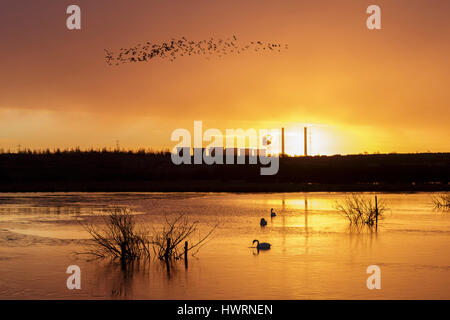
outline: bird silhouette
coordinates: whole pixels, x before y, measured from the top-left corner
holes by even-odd
[[[257,245],[256,248],[259,250],[269,250],[271,248],[271,244],[269,243],[260,243],[259,240],[253,240],[253,245],[256,241]]]
[[[118,65],[126,63],[147,62],[157,58],[173,61],[178,57],[197,56],[208,56],[216,55],[220,57],[233,54],[238,55],[253,49],[254,52],[263,52],[274,51],[281,52],[281,49],[289,49],[286,43],[283,47],[280,43],[276,43],[257,41],[253,41],[245,43],[239,43],[237,36],[233,35],[231,41],[229,37],[225,40],[212,38],[198,41],[189,40],[184,36],[178,39],[172,37],[170,41],[159,44],[155,44],[148,41],[129,48],[120,48],[117,54],[104,48],[105,54],[105,60],[108,65]]]

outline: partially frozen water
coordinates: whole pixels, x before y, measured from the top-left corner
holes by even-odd
[[[108,299],[112,298],[145,299],[450,299],[450,212],[433,210],[430,204],[432,193],[405,194],[379,194],[389,208],[376,233],[350,231],[346,219],[338,214],[334,208],[336,201],[342,200],[349,194],[341,193],[290,193],[244,194],[218,193],[35,193],[0,194],[0,299]],[[79,222],[101,223],[103,215],[113,206],[131,207],[134,211],[138,222],[159,227],[163,223],[165,215],[185,214],[191,221],[198,220],[204,233],[217,223],[218,227],[211,241],[203,247],[195,258],[191,256],[187,270],[182,261],[176,263],[169,273],[164,264],[154,259],[148,264],[131,266],[126,270],[108,261],[88,261],[72,253],[82,251],[89,237]],[[68,290],[66,286],[66,268],[73,264],[80,266],[82,273],[82,290]],[[366,267],[377,264],[381,269],[381,290],[368,290],[366,286]],[[271,243],[273,248],[265,253],[251,248],[253,239]],[[258,221],[263,217],[268,221],[267,227],[261,228]],[[269,208],[274,208],[278,215],[271,220]],[[367,192],[366,197],[375,196]]]

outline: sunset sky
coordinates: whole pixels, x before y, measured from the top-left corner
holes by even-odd
[[[178,128],[193,129],[193,120],[202,120],[204,128],[287,129],[287,153],[302,153],[303,125],[310,127],[312,152],[323,154],[375,152],[450,152],[450,17],[450,2],[438,0],[423,1],[297,0],[238,0],[142,0],[136,1],[110,0],[106,1],[78,0],[1,0],[0,9],[0,148],[16,150],[18,145],[29,148],[114,147],[117,139],[124,148],[172,148],[176,143],[170,141],[171,132]],[[247,52],[243,54],[207,59],[201,56],[186,57],[173,61],[155,59],[150,62],[109,66],[104,61],[104,49],[114,51],[144,42],[160,43],[184,36],[190,40],[230,37],[235,34],[240,42],[259,41],[288,44],[290,49],[277,53]],[[71,3],[81,6],[82,30],[69,31],[66,27],[66,9]],[[367,30],[366,25],[366,8],[372,4],[380,5],[382,12],[382,30]]]

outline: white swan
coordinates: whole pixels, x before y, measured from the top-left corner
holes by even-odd
[[[260,243],[259,240],[253,240],[253,245],[256,241],[257,245],[256,248],[259,250],[269,250],[271,248],[271,244],[269,243]]]
[[[260,223],[261,226],[266,226],[267,225],[267,221],[263,218],[261,218]]]
[[[271,217],[275,217],[276,215],[276,214],[273,210],[273,208],[271,208]]]

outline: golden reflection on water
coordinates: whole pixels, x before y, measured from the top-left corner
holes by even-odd
[[[450,245],[450,213],[433,211],[430,205],[430,194],[380,194],[390,209],[377,231],[350,229],[346,220],[335,211],[335,203],[348,195],[343,193],[239,194],[140,194],[93,194],[72,193],[68,194],[20,194],[2,195],[0,207],[0,298],[91,299],[383,299],[450,299],[450,259],[448,252]],[[200,221],[202,231],[216,224],[220,225],[212,240],[202,248],[197,257],[190,257],[188,267],[180,260],[169,267],[157,260],[125,266],[107,261],[87,261],[72,253],[82,250],[88,237],[78,221],[101,223],[101,216],[107,206],[126,206],[135,209],[137,222],[155,226],[162,225],[165,215],[184,213],[191,219]],[[68,290],[65,286],[67,265],[78,264],[82,271],[82,290]],[[380,266],[382,271],[382,289],[370,291],[366,286],[366,267],[374,264]],[[251,248],[253,239],[271,243],[273,248],[267,252]],[[260,217],[265,217],[269,224],[262,229],[259,225]],[[271,207],[278,214],[275,218],[270,217]]]

